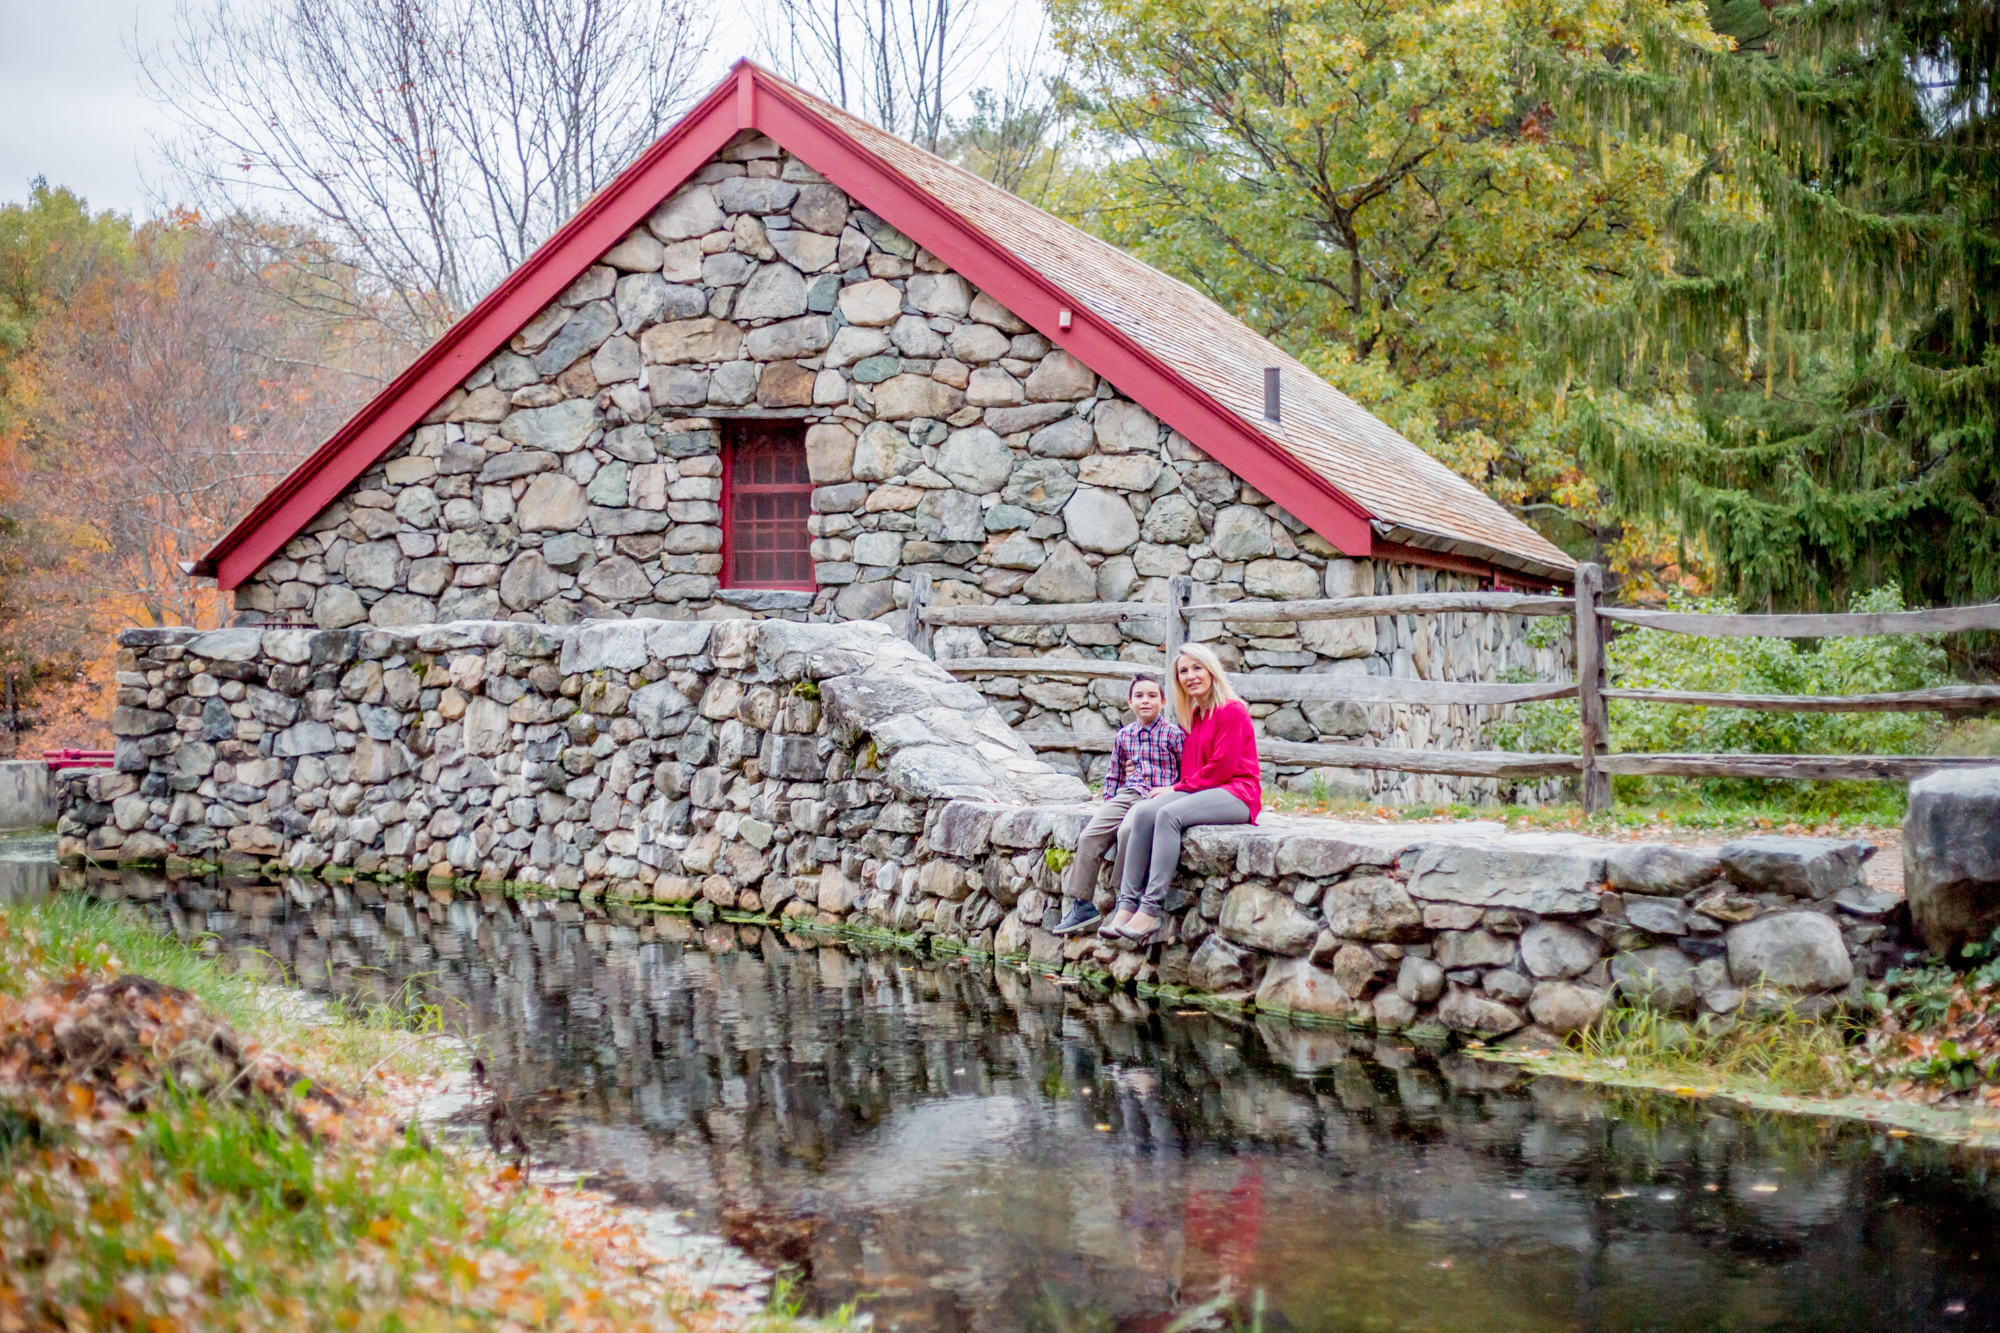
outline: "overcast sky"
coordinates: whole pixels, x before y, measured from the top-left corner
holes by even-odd
[[[0,203],[23,200],[37,174],[82,193],[94,209],[112,208],[142,216],[148,211],[143,183],[158,182],[159,172],[151,147],[153,134],[171,130],[171,122],[140,94],[135,68],[128,54],[136,24],[140,41],[151,46],[169,33],[176,0],[0,0],[0,127]],[[754,38],[741,4],[723,9],[737,19],[718,33],[708,78],[718,78],[731,60],[750,53]]]
[[[0,111],[0,197],[0,201],[20,201],[37,174],[83,193],[93,207],[141,211],[141,169],[151,171],[147,131],[161,124],[159,113],[139,95],[134,69],[123,48],[137,22],[143,32],[164,32],[172,10],[172,0],[0,0]]]

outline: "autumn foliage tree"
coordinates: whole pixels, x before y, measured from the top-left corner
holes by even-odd
[[[180,571],[308,452],[373,388],[376,376],[316,322],[300,320],[258,280],[231,267],[237,247],[220,247],[196,217],[184,215],[129,231],[95,219],[92,228],[71,227],[72,239],[95,235],[105,246],[86,274],[70,282],[43,282],[31,326],[7,366],[8,444],[0,512],[0,658],[23,685],[35,683],[44,741],[99,741],[112,635],[128,624],[215,626],[228,622],[226,600]],[[48,271],[68,278],[77,266],[55,262]],[[69,207],[52,195],[30,208]]]

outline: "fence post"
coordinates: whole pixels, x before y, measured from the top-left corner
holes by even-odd
[[[1164,670],[1171,675],[1175,658],[1186,639],[1187,623],[1186,609],[1192,598],[1192,579],[1187,574],[1177,574],[1169,577],[1164,646]]]
[[[1611,778],[1598,767],[1597,757],[1608,752],[1608,713],[1602,691],[1604,684],[1604,663],[1601,621],[1596,612],[1603,579],[1603,569],[1592,562],[1578,565],[1575,578],[1575,666],[1580,714],[1581,754],[1580,794],[1585,813],[1594,813],[1612,805]]]
[[[906,636],[910,643],[926,656],[932,656],[932,626],[923,618],[923,611],[930,605],[932,596],[932,578],[928,573],[918,572],[913,575],[909,603],[907,610]]]

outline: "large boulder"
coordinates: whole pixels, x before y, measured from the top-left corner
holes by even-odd
[[[1221,934],[1237,944],[1263,952],[1286,957],[1302,956],[1310,950],[1318,933],[1318,923],[1288,896],[1254,884],[1242,884],[1231,890],[1224,901],[1218,924]]]
[[[1333,934],[1344,938],[1388,941],[1422,939],[1422,914],[1403,885],[1389,876],[1362,874],[1335,883],[1328,888],[1322,905],[1328,928]]]
[[[1331,972],[1315,966],[1306,958],[1275,960],[1267,970],[1255,998],[1257,1009],[1323,1018],[1345,1018],[1356,1012],[1355,1000]]]
[[[1610,971],[1618,992],[1633,1004],[1666,1013],[1692,1013],[1697,997],[1694,962],[1674,947],[1662,946],[1618,954],[1612,959]]]
[[[1739,987],[1766,985],[1813,991],[1837,990],[1848,985],[1853,977],[1853,965],[1835,920],[1813,910],[1772,914],[1731,928],[1725,936],[1730,976]]]
[[[1649,895],[1684,895],[1706,885],[1722,874],[1722,860],[1713,849],[1701,848],[1690,849],[1650,843],[1633,843],[1616,846],[1606,856],[1608,881],[1614,889]]]
[[[1580,915],[1598,911],[1600,885],[1604,880],[1606,845],[1568,834],[1516,835],[1503,840],[1440,844],[1430,847],[1420,856],[1411,883],[1412,897],[1423,900],[1520,909],[1540,915]]]
[[[1605,992],[1594,987],[1558,981],[1547,981],[1536,986],[1528,1001],[1530,1013],[1538,1025],[1549,1031],[1560,1035],[1586,1028],[1595,1023],[1609,999]]]
[[[1244,989],[1252,984],[1256,962],[1254,955],[1222,938],[1219,934],[1210,934],[1196,950],[1188,964],[1188,985],[1199,992],[1224,992]]]
[[[1488,1036],[1504,1034],[1521,1027],[1524,1021],[1518,1011],[1507,1005],[1467,989],[1453,989],[1438,1006],[1437,1017],[1440,1024],[1450,1030]]]
[[[1139,522],[1128,502],[1117,492],[1094,487],[1078,487],[1063,506],[1062,514],[1069,537],[1084,550],[1112,554],[1127,550],[1138,541],[1140,534]]]
[[[1527,928],[1520,939],[1521,957],[1531,974],[1538,978],[1561,979],[1577,975],[1587,970],[1596,963],[1602,952],[1602,940],[1591,932],[1559,922],[1540,921]]]
[[[955,432],[940,451],[937,469],[960,488],[976,495],[998,492],[1006,483],[1014,463],[1013,455],[998,435],[982,426]]]
[[[1047,552],[1039,567],[1023,586],[1022,591],[1033,600],[1050,603],[1073,603],[1090,601],[1096,592],[1096,575],[1076,546],[1066,541],[1057,541]]]
[[[1412,1005],[1430,1003],[1438,998],[1445,986],[1444,971],[1434,960],[1407,955],[1401,961],[1395,987],[1396,992]]]
[[[1925,945],[1940,952],[1987,938],[2000,923],[2000,766],[1939,772],[1911,783],[1903,831],[1904,885],[1916,934]]]
[[[1747,888],[1816,899],[1830,898],[1841,889],[1863,883],[1861,865],[1876,850],[1871,844],[1850,840],[1820,839],[1772,835],[1741,839],[1724,844],[1718,853],[1725,873],[1731,881]]]

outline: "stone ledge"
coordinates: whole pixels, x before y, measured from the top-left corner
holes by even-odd
[[[1047,849],[1072,847],[1093,806],[949,802],[931,826],[933,851],[986,863],[985,878],[1017,901],[996,933],[995,949],[1046,966],[1102,971],[1115,979],[1184,985],[1270,1010],[1400,1028],[1429,1025],[1492,1036],[1531,1026],[1543,1036],[1589,1024],[1615,994],[1677,1014],[1791,1003],[1822,1006],[1861,971],[1879,975],[1901,940],[1884,923],[1902,900],[1867,889],[1859,873],[1869,845],[1830,839],[1740,839],[1710,849],[1619,843],[1572,834],[1510,831],[1496,823],[1385,825],[1270,815],[1255,826],[1208,826],[1189,831],[1162,938],[1147,947],[1051,933],[1061,909],[1059,878],[1045,866]]]

